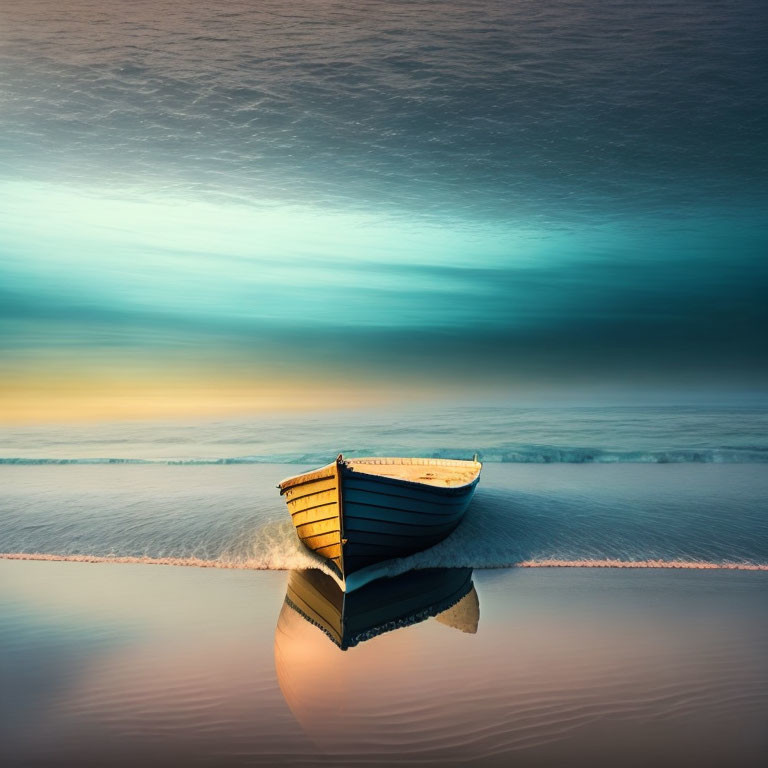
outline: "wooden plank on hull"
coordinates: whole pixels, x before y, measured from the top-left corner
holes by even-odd
[[[356,555],[364,555],[380,553],[389,557],[397,557],[401,555],[397,553],[407,553],[421,549],[424,543],[414,542],[416,541],[406,542],[363,541],[348,540],[345,548],[348,553]]]
[[[442,495],[434,492],[430,489],[424,492],[410,492],[409,489],[392,484],[384,485],[377,482],[362,482],[356,481],[352,482],[344,480],[344,491],[347,496],[364,499],[364,497],[380,497],[390,499],[395,503],[406,501],[410,503],[424,504],[425,506],[442,507],[454,505],[461,505],[472,492],[472,489],[463,489],[461,493],[454,493],[450,495]]]
[[[465,506],[447,509],[443,513],[425,512],[382,505],[356,502],[347,502],[347,519],[358,518],[388,522],[399,522],[419,526],[442,525],[456,520],[460,520],[465,511]]]
[[[337,489],[335,487],[331,489],[288,500],[287,504],[292,515],[302,511],[311,509],[324,504],[333,504],[337,503],[338,497]]]
[[[293,523],[296,528],[309,522],[317,521],[332,518],[338,519],[338,506],[334,503],[325,506],[306,511],[302,511],[292,516]]]
[[[318,520],[314,520],[301,524],[296,525],[296,529],[300,537],[304,539],[310,538],[315,536],[334,532],[338,533],[340,530],[338,516],[334,516],[326,519]]]
[[[340,539],[338,525],[333,530],[324,532],[314,533],[309,533],[305,534],[303,530],[299,530],[298,534],[304,543],[312,549],[320,548],[327,545],[340,543]]]
[[[320,492],[330,490],[336,489],[336,479],[332,477],[323,477],[298,485],[291,487],[283,493],[287,501],[294,500]]]
[[[317,547],[312,547],[313,551],[325,558],[332,560],[339,560],[342,556],[341,543],[335,543]]]
[[[461,521],[461,517],[445,520],[439,523],[432,523],[428,525],[420,525],[416,523],[405,522],[398,520],[389,520],[371,519],[356,515],[347,517],[345,521],[345,530],[350,531],[355,530],[375,533],[380,531],[385,534],[407,537],[411,535],[438,536],[442,530],[456,527]]]
[[[380,540],[385,543],[400,541],[407,545],[413,542],[422,546],[431,546],[431,542],[436,542],[447,536],[457,527],[458,523],[450,523],[428,531],[407,531],[399,530],[394,526],[387,527],[367,528],[360,527],[359,523],[353,524],[347,521],[346,529],[347,533],[347,539],[354,542],[375,541]]]

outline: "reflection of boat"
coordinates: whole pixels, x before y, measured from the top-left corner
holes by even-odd
[[[408,458],[367,458],[345,459],[340,455],[335,461],[324,467],[289,478],[279,484],[280,494],[284,495],[298,536],[306,546],[331,562],[345,581],[345,588],[350,590],[349,576],[382,562],[429,548],[448,536],[462,520],[478,482],[482,465],[478,461]]]
[[[335,579],[319,571],[292,572],[274,638],[275,675],[285,700],[304,732],[320,750],[332,754],[337,763],[360,764],[360,755],[379,754],[387,764],[395,764],[405,742],[434,744],[445,737],[445,722],[431,716],[440,702],[451,701],[458,690],[467,694],[466,666],[460,661],[471,655],[475,633],[479,616],[479,605],[469,569],[430,569],[372,582],[350,593],[343,593]],[[448,631],[442,623],[463,631]],[[356,644],[345,653],[338,650]],[[394,751],[388,755],[388,744]]]
[[[365,585],[351,593],[344,593],[333,578],[318,570],[294,571],[290,575],[286,595],[286,606],[320,628],[343,650],[384,632],[417,623],[433,616],[443,623],[471,633],[476,631],[479,618],[479,604],[472,582],[472,569],[429,569],[412,571],[390,579],[381,579]]]

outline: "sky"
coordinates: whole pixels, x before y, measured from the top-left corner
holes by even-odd
[[[765,16],[756,2],[447,2],[183,2],[7,1],[0,18],[0,422],[22,422],[208,415],[435,400],[549,402],[711,398],[720,401],[765,394],[768,275],[766,209]]]

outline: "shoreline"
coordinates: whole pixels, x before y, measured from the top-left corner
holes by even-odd
[[[508,565],[491,567],[483,566],[471,566],[478,570],[544,569],[548,568],[599,569],[626,569],[689,570],[727,570],[768,572],[768,564],[756,563],[728,563],[662,560],[654,559],[625,561],[617,559],[573,560],[544,559],[522,561]],[[237,562],[179,557],[154,558],[148,557],[126,556],[71,555],[47,553],[27,553],[9,552],[0,554],[0,560],[19,561],[71,562],[93,564],[130,564],[235,570],[272,571],[288,571],[294,569],[269,567],[249,561]]]

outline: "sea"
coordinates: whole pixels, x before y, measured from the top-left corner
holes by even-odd
[[[283,569],[324,565],[299,545],[276,485],[284,478],[330,462],[337,456],[415,456],[468,459],[476,455],[484,463],[480,484],[466,520],[450,538],[432,550],[394,564],[393,572],[415,567],[499,568],[518,565],[645,566],[768,569],[768,410],[755,407],[533,407],[486,406],[300,414],[199,423],[137,423],[14,427],[4,429],[0,465],[0,550],[5,556],[205,565],[230,568]]]

